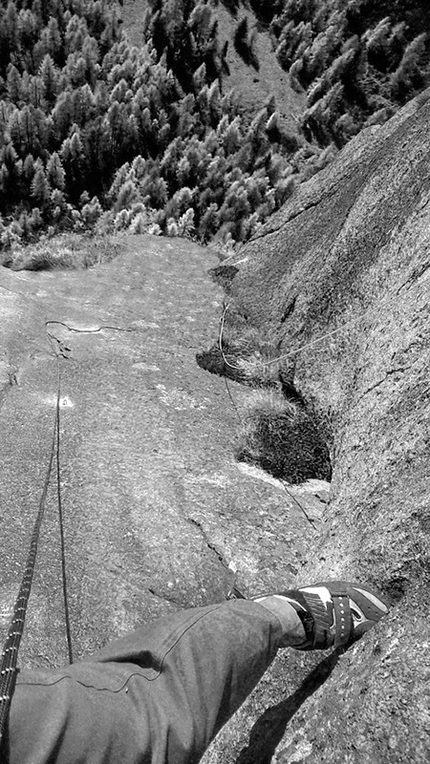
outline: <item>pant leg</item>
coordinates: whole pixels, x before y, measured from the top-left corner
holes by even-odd
[[[58,670],[24,670],[20,673],[11,707],[9,734],[10,764],[124,764],[189,764],[198,760],[215,734],[245,699],[272,661],[281,642],[285,645],[285,626],[273,612],[252,601],[237,601],[188,610],[163,618],[112,643],[80,663]]]

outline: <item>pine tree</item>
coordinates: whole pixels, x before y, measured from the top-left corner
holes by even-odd
[[[28,92],[30,102],[33,106],[38,108],[43,105],[43,84],[42,80],[39,76],[35,75],[30,77],[29,84],[29,94]]]
[[[40,229],[43,225],[43,218],[39,207],[34,207],[30,217],[29,222],[33,231]]]
[[[179,218],[177,222],[178,230],[178,235],[183,237],[192,238],[195,232],[195,214],[194,209],[190,207]]]
[[[31,195],[39,208],[44,209],[49,203],[51,190],[43,168],[39,167],[36,171],[33,179],[31,183]]]
[[[4,37],[7,42],[9,50],[14,50],[18,36],[18,15],[16,5],[12,0],[7,3],[7,7],[2,20],[2,24],[4,31]]]
[[[227,155],[235,153],[239,148],[242,139],[240,131],[240,117],[236,117],[229,125],[227,116],[226,119],[227,126],[222,137],[224,149]],[[221,125],[224,120],[219,124],[217,133],[221,129]]]
[[[74,90],[71,97],[72,103],[71,115],[74,122],[81,127],[85,124],[90,123],[94,117],[96,109],[95,104],[95,100],[90,86],[87,83],[82,86]]]
[[[12,143],[8,140],[3,146],[0,151],[0,168],[3,173],[2,180],[2,186],[9,195],[8,202],[12,201],[17,194],[19,187],[19,182],[20,178],[19,174],[18,155]]]
[[[426,77],[420,66],[421,62],[426,54],[426,49],[427,33],[425,32],[415,37],[412,41],[406,48],[400,63],[396,70],[391,77],[391,91],[394,97],[401,102],[405,101],[416,90],[422,87],[429,76]]]
[[[188,21],[188,26],[198,37],[207,38],[211,35],[213,23],[213,19],[210,6],[203,0],[199,0],[190,14]]]
[[[99,60],[99,47],[96,39],[86,35],[82,48],[82,56],[85,62],[86,73],[85,73],[87,82],[94,88],[100,75],[101,69],[98,62]]]
[[[102,208],[98,198],[95,196],[86,204],[82,208],[81,213],[84,224],[89,228],[93,227],[96,222],[102,214]]]
[[[54,152],[50,157],[47,164],[46,168],[46,172],[48,180],[52,188],[56,189],[63,190],[65,186],[65,172],[63,167],[59,156],[57,152]]]
[[[31,10],[22,8],[18,15],[19,45],[25,57],[26,51],[31,51],[38,38],[42,26],[41,21]]]
[[[6,84],[8,96],[10,100],[14,103],[18,105],[21,99],[21,78],[20,74],[18,70],[14,64],[10,63],[7,68],[7,73]]]
[[[221,97],[219,80],[214,80],[214,81],[208,90],[207,97],[207,102],[209,110],[211,124],[213,125],[217,124],[222,115],[220,101]]]
[[[63,43],[57,17],[53,15],[49,19],[47,27],[42,31],[42,41],[46,50],[56,62],[60,65],[64,64],[64,58],[62,54]]]
[[[60,152],[61,161],[65,170],[66,187],[71,200],[77,200],[86,185],[86,170],[88,170],[83,142],[78,125],[73,125],[71,136],[65,139],[62,144]]]
[[[61,141],[66,136],[73,121],[74,111],[74,101],[73,96],[70,90],[67,90],[60,94],[56,102],[53,112],[53,128],[57,141]]]
[[[193,75],[193,84],[194,92],[198,93],[206,85],[207,77],[206,64],[202,63],[195,71]]]
[[[121,210],[130,208],[135,203],[140,201],[140,196],[139,191],[135,183],[130,179],[125,181],[119,190],[113,209],[117,212]]]
[[[49,106],[51,106],[55,103],[58,90],[58,73],[51,55],[48,52],[44,57],[40,66],[38,74],[42,82],[42,96]]]
[[[200,220],[198,231],[199,231],[199,235],[203,242],[208,242],[218,229],[220,220],[218,206],[216,203],[212,202],[207,208]]]
[[[184,186],[175,193],[171,201],[171,214],[177,219],[187,211],[192,206],[193,202],[193,194],[192,190],[188,186]]]
[[[380,20],[374,29],[368,30],[363,36],[363,42],[365,42],[369,63],[381,71],[387,71],[389,60],[389,41],[391,30],[391,24],[390,17],[388,16]]]
[[[33,154],[29,153],[26,157],[24,161],[23,168],[23,175],[27,182],[33,178],[35,171],[35,166]]]

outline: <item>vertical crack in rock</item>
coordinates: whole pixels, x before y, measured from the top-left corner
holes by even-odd
[[[188,522],[195,527],[197,527],[199,530],[204,542],[210,551],[216,555],[218,559],[224,567],[228,568],[229,567],[222,554],[209,539],[206,532],[202,526],[202,523],[191,517],[187,518]]]

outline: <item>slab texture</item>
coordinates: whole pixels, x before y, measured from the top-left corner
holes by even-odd
[[[210,341],[220,317],[222,293],[211,281],[206,271],[218,261],[211,252],[190,242],[143,236],[123,240],[123,254],[116,260],[88,271],[16,272],[0,269],[1,400],[0,549],[0,628],[4,638],[26,556],[27,546],[40,498],[50,453],[59,373],[61,388],[61,429],[60,461],[73,648],[76,659],[137,625],[178,609],[223,600],[237,572],[237,584],[252,594],[293,581],[314,528],[279,481],[265,481],[263,472],[248,473],[235,463],[232,446],[237,420],[223,381],[198,368],[195,353]],[[21,665],[60,665],[66,660],[55,480],[51,481],[25,637],[20,657]]]
[[[240,270],[230,285],[230,315],[239,314],[252,324],[278,332],[284,374],[331,424],[334,445],[332,451],[333,477],[329,500],[308,557],[298,576],[302,582],[340,578],[364,581],[379,587],[395,603],[389,617],[343,656],[322,662],[304,684],[297,684],[294,664],[287,657],[285,671],[271,676],[272,703],[250,731],[250,739],[235,762],[272,761],[278,764],[334,762],[365,764],[429,761],[430,753],[429,575],[430,571],[429,514],[429,392],[430,176],[428,160],[430,152],[430,105],[429,92],[409,104],[386,125],[364,131],[342,151],[335,163],[306,184],[230,262]],[[250,705],[260,714],[262,709],[256,695]]]

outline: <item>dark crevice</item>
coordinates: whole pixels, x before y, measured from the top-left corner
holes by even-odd
[[[207,535],[200,522],[191,517],[187,518],[188,522],[199,529],[199,530],[204,542],[210,551],[214,553],[217,557],[224,567],[229,567],[223,556],[216,548],[213,543],[210,542]]]
[[[275,411],[255,408],[250,414],[246,423],[243,444],[236,451],[237,460],[257,465],[278,479],[283,479],[296,485],[310,479],[331,480],[331,466],[328,446],[323,439],[317,425],[310,412],[303,407],[297,408],[292,417],[288,410],[285,414]]]
[[[282,378],[282,375],[280,375],[281,388],[284,396],[287,400],[294,402],[304,407],[307,405],[303,396],[292,383]]]
[[[221,349],[219,343],[196,355],[197,365],[211,373],[233,380],[254,390],[243,405],[243,412],[237,412],[241,421],[239,438],[233,449],[237,460],[258,466],[276,478],[295,484],[311,479],[331,480],[332,472],[330,454],[331,433],[312,403],[294,386],[294,364],[287,372],[278,361],[279,347],[275,340],[269,341],[266,334],[244,322],[243,317],[229,310]],[[289,306],[290,314],[294,307],[294,301]]]
[[[297,294],[288,304],[285,309],[283,314],[281,317],[280,322],[282,325],[293,312],[295,307],[295,306],[297,298]]]

